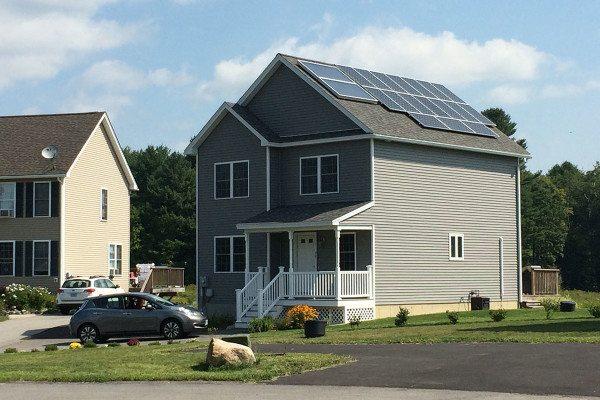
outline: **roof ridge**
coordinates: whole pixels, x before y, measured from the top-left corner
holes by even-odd
[[[56,116],[76,115],[97,114],[102,114],[107,112],[105,111],[90,111],[88,112],[83,112],[61,113],[52,113],[38,114],[6,115],[0,115],[0,118],[7,118],[28,117],[33,117]]]

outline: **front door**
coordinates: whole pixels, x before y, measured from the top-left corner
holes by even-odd
[[[297,261],[295,266],[295,270],[305,272],[313,272],[317,271],[317,255],[316,236],[316,232],[304,232],[302,233],[297,233],[296,238],[296,247]]]

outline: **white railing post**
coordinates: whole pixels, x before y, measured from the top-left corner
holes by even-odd
[[[263,289],[258,289],[257,292],[258,314],[257,316],[258,318],[262,318],[263,316]]]
[[[335,295],[337,300],[341,300],[341,281],[340,258],[340,232],[337,228],[335,231],[335,270],[336,274],[335,279]]]
[[[368,267],[367,265],[367,285],[368,295],[369,299],[373,299],[373,276],[372,274],[373,268],[370,264]]]
[[[242,312],[242,290],[240,289],[236,289],[236,322],[241,322]]]
[[[278,286],[278,290],[281,298],[287,296],[287,294],[285,290],[285,285],[286,283],[284,279],[286,279],[284,268],[285,267],[281,266],[279,268],[279,273],[277,277],[280,280],[276,283],[280,286]]]

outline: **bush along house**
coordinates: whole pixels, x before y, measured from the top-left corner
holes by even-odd
[[[239,327],[245,326],[253,317],[277,316],[288,306],[305,303],[317,308],[321,319],[339,323],[358,318],[362,320],[393,316],[403,306],[416,313],[463,309],[471,291],[490,298],[492,307],[516,308],[519,300],[520,238],[519,163],[530,154],[498,130],[494,124],[442,85],[381,73],[278,54],[236,103],[224,103],[187,147],[186,154],[197,156],[197,268],[201,286],[200,297],[210,313],[234,313]]]
[[[91,112],[74,114],[11,116],[0,117],[0,241],[0,286],[21,283],[56,290],[67,276],[113,276],[114,283],[128,288],[130,213],[130,192],[138,188],[125,159],[106,112]]]

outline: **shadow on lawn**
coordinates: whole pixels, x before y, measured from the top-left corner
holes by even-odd
[[[510,325],[503,325],[487,327],[483,328],[484,327],[469,329],[460,329],[461,331],[484,332],[533,332],[544,333],[561,332],[565,333],[570,332],[576,333],[593,332],[598,332],[600,335],[600,319],[591,319],[587,320],[573,320],[553,321],[551,320],[545,323]]]

